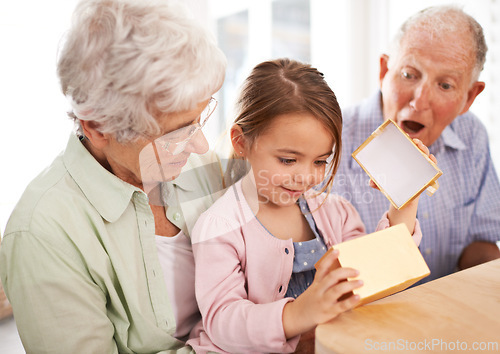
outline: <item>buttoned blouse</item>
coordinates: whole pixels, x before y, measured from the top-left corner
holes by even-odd
[[[45,353],[106,353],[165,352],[170,351],[191,352],[191,348],[175,338],[176,323],[172,308],[175,304],[169,298],[159,260],[154,236],[155,224],[147,195],[141,190],[123,181],[103,168],[87,150],[73,133],[65,151],[28,186],[12,214],[7,225],[0,249],[0,276],[15,312],[16,324],[26,352]],[[187,230],[193,219],[213,203],[210,177],[198,168],[203,158],[193,155],[195,165],[187,167],[194,172],[185,177],[178,187],[174,186],[182,200],[170,209],[171,217],[181,229]]]

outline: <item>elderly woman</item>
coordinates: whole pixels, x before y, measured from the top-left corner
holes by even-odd
[[[207,152],[208,145],[201,130],[216,104],[212,96],[223,84],[226,60],[210,36],[177,6],[167,1],[83,0],[76,8],[72,24],[58,62],[58,73],[63,91],[72,104],[71,117],[76,121],[77,133],[71,135],[65,151],[29,185],[12,214],[6,229],[0,252],[0,276],[13,309],[22,342],[27,352],[76,353],[157,352],[170,350],[191,351],[183,342],[199,319],[194,294],[192,256],[184,218],[176,196],[179,189],[193,195],[189,210],[191,220],[212,202],[210,194],[218,180],[197,169],[204,161],[195,155]],[[189,168],[190,175],[183,179],[179,172]]]

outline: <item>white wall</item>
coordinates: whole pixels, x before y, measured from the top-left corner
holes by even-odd
[[[9,214],[26,186],[43,168],[47,166],[64,147],[73,125],[65,115],[67,108],[65,100],[59,89],[55,73],[58,42],[70,22],[70,15],[76,2],[72,0],[51,0],[50,7],[47,2],[34,0],[22,1],[0,1],[0,41],[1,45],[0,66],[0,100],[1,104],[0,123],[0,161],[2,165],[0,177],[0,230],[3,232]]]

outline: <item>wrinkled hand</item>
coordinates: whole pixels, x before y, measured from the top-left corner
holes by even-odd
[[[342,297],[350,294],[353,290],[362,286],[363,282],[360,280],[347,281],[347,279],[356,277],[360,273],[356,270],[351,268],[339,268],[331,270],[338,257],[338,251],[334,250],[321,262],[318,268],[313,282],[306,291],[299,296],[296,300],[285,305],[283,313],[283,324],[287,338],[304,333],[312,329],[317,325],[328,321],[336,317],[343,312],[353,308],[358,304],[360,299],[358,295],[354,295],[347,297]]]

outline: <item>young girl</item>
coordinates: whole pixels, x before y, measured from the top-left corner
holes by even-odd
[[[314,265],[331,245],[366,234],[364,226],[359,216],[350,203],[345,200],[323,192],[330,187],[340,159],[342,118],[335,95],[324,80],[322,74],[308,65],[287,59],[279,59],[258,64],[245,82],[238,101],[239,113],[231,130],[231,139],[236,155],[246,160],[251,166],[250,172],[228,189],[224,195],[200,217],[193,230],[192,237],[196,268],[196,296],[203,318],[203,327],[192,333],[189,343],[197,353],[209,351],[222,352],[294,352],[301,334],[353,307],[360,301],[357,295],[340,298],[363,285],[361,280],[344,281],[359,275],[355,269],[346,268],[330,269],[339,254],[334,253],[315,271]],[[391,209],[382,216],[378,229],[404,222],[419,244],[421,236],[416,218],[417,200],[401,210]],[[327,171],[328,177],[322,192],[312,188],[324,180]],[[427,148],[420,143],[420,148],[428,154]]]

